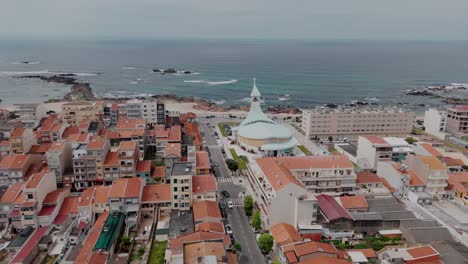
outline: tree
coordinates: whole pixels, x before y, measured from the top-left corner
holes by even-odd
[[[414,138],[412,137],[408,137],[404,140],[409,144],[413,144],[418,141]]]
[[[265,233],[261,235],[260,236],[258,240],[258,245],[260,249],[263,254],[267,254],[272,250],[273,244],[273,239],[272,235],[268,234],[269,233]]]
[[[333,137],[331,136],[329,136],[328,139],[328,141],[331,141],[329,142],[333,141]]]
[[[259,211],[255,211],[255,213],[254,213],[251,221],[251,225],[258,230],[262,229],[261,228],[261,220],[260,213]]]
[[[226,162],[229,170],[233,171],[237,171],[239,167],[238,162],[234,160],[230,159],[229,158]]]
[[[237,251],[241,251],[241,247],[240,243],[236,242],[233,244],[233,249],[235,249]]]
[[[244,202],[243,207],[245,212],[247,216],[252,216],[253,210],[253,199],[251,195],[247,195],[244,200]]]
[[[120,243],[121,251],[126,252],[128,252],[132,244],[132,239],[130,237],[126,236],[122,236],[120,239]]]

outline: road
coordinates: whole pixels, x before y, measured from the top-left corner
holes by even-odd
[[[227,210],[228,216],[228,222],[231,224],[235,241],[240,242],[241,248],[239,263],[249,263],[256,264],[265,262],[264,257],[257,245],[256,237],[250,226],[248,217],[246,216],[242,206],[245,193],[245,189],[243,185],[237,183],[241,181],[240,179],[232,176],[227,166],[218,141],[212,134],[214,130],[206,125],[207,121],[212,125],[216,126],[219,119],[215,120],[204,119],[200,119],[198,123],[199,123],[205,135],[206,144],[210,152],[210,156],[214,163],[218,163],[220,165],[213,167],[218,181],[218,196],[221,200],[232,200],[235,208]],[[225,190],[230,194],[230,198],[224,198],[220,193]]]

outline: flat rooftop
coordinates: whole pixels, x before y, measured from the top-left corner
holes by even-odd
[[[171,175],[194,175],[195,173],[195,165],[192,163],[187,162],[185,163],[175,163],[173,166]]]
[[[192,211],[174,211],[171,215],[171,217],[169,225],[169,236],[170,238],[174,238],[180,235],[182,235],[189,234],[194,232],[194,228],[193,215]]]
[[[311,109],[303,109],[302,111],[308,112],[314,114],[370,114],[393,113],[408,113],[409,111],[402,108],[396,107],[385,107],[381,106],[375,107],[356,107],[338,106],[335,108],[333,108],[322,106]]]

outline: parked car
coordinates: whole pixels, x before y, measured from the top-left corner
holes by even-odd
[[[233,207],[233,202],[232,201],[228,201],[228,208],[232,209],[234,206]]]
[[[254,227],[252,227],[252,232],[253,230],[254,234],[258,234],[259,232],[259,230]]]
[[[219,165],[218,161],[217,163],[216,161],[214,164],[215,167],[218,167]]]
[[[222,195],[227,198],[231,196],[230,195],[229,192],[228,192],[224,190],[224,191],[221,192]]]
[[[230,236],[234,235],[233,234],[232,228],[230,224],[227,224],[225,227],[226,233]]]

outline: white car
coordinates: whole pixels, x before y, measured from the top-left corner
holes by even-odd
[[[228,201],[228,208],[232,209],[234,206],[233,207],[233,202],[232,201]]]
[[[233,233],[232,228],[230,224],[227,224],[225,227],[226,232],[228,235],[232,235]]]

